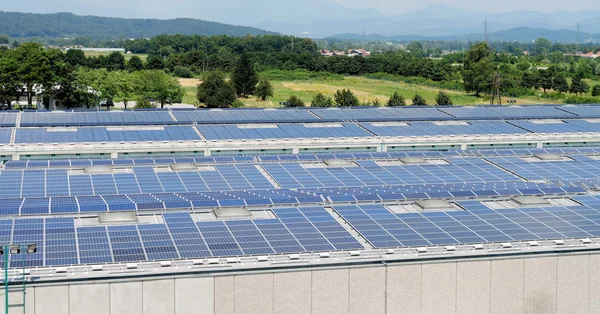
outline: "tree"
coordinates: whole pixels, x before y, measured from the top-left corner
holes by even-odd
[[[335,95],[334,96],[335,103],[340,107],[346,107],[359,106],[359,102],[358,98],[354,95],[350,89],[344,89],[340,90],[337,90]]]
[[[406,102],[404,96],[398,93],[399,92],[394,92],[394,93],[390,99],[388,101],[387,105],[391,107],[394,106],[406,106]]]
[[[534,70],[524,72],[521,81],[521,85],[526,88],[530,88],[537,89],[540,87],[540,76],[538,71],[534,69]]]
[[[538,38],[535,42],[534,48],[534,52],[537,56],[538,55],[546,56],[550,51],[552,47],[552,42],[544,38]]]
[[[570,88],[570,92],[576,95],[580,94],[583,95],[583,94],[588,92],[589,90],[589,85],[585,82],[581,79],[583,79],[583,75],[579,73],[572,79],[572,83]]]
[[[595,85],[592,89],[592,96],[595,97],[599,97],[600,95],[600,85]]]
[[[555,77],[554,76],[553,85],[553,89],[562,93],[567,93],[569,90],[569,85],[564,75],[560,74]]]
[[[466,92],[475,92],[475,96],[479,96],[481,92],[491,91],[492,79],[494,72],[494,67],[491,61],[491,51],[486,42],[475,44],[467,54],[467,59],[464,66],[463,77],[464,85]]]
[[[134,97],[134,80],[133,75],[127,72],[123,71],[114,71],[109,73],[109,78],[115,86],[117,92],[115,96],[115,100],[123,102],[125,110],[127,109],[128,101]]]
[[[142,61],[140,57],[134,55],[131,58],[127,63],[127,70],[131,72],[143,70],[144,66]]]
[[[149,55],[146,64],[146,69],[155,70],[160,70],[164,69],[164,62],[162,57],[154,55]]]
[[[311,102],[311,107],[333,107],[334,105],[333,99],[321,93],[317,93],[313,98]]]
[[[220,72],[209,72],[204,78],[202,82],[197,89],[197,98],[199,102],[204,104],[210,108],[220,108],[229,107],[236,99],[236,95],[235,90],[231,84],[225,81],[224,75]]]
[[[440,91],[437,95],[435,101],[438,106],[448,106],[453,105],[453,103],[448,94],[442,91]]]
[[[70,49],[66,52],[65,57],[65,61],[69,64],[76,67],[76,66],[80,66],[85,65],[86,59],[85,53],[82,50],[78,49]]]
[[[249,54],[243,53],[238,60],[233,71],[231,79],[233,85],[236,90],[237,96],[246,98],[254,93],[256,86],[258,82],[258,75],[255,69],[254,64],[250,58]]]
[[[294,95],[291,95],[286,102],[286,106],[289,107],[304,107],[305,105],[303,101],[301,99]]]
[[[600,62],[596,67],[594,73],[595,71],[595,75],[597,76],[600,76]]]
[[[157,107],[153,104],[147,99],[143,98],[139,98],[136,102],[136,104],[135,108],[138,109],[152,109]]]
[[[5,34],[0,34],[0,44],[4,44],[6,45],[10,43],[9,38],[9,36]]]
[[[114,51],[108,55],[107,60],[106,66],[107,70],[111,71],[124,70],[125,68],[125,59],[122,53],[118,52],[119,51]]]
[[[273,97],[274,93],[273,87],[269,81],[265,79],[263,79],[259,81],[257,86],[256,87],[255,93],[258,98],[263,101],[266,101],[269,97]]]
[[[412,100],[412,105],[415,106],[426,106],[427,104],[426,100],[420,95],[416,93]]]
[[[152,99],[159,103],[163,109],[164,105],[170,103],[176,103],[181,102],[184,94],[184,91],[179,82],[179,81],[161,70],[145,70],[143,71],[136,72],[135,87],[137,92],[146,99]]]
[[[554,79],[552,75],[551,71],[546,69],[547,70],[541,70],[539,71],[540,75],[540,86],[543,90],[545,94],[547,90],[552,88],[554,83],[553,80]]]

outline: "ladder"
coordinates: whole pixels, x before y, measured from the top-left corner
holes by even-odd
[[[8,270],[9,264],[8,252],[4,249],[4,260],[3,279],[4,287],[3,285],[4,301],[4,314],[26,313],[26,282],[27,282],[25,266],[26,265],[25,260],[27,254],[21,253],[21,257],[22,269],[10,271]]]

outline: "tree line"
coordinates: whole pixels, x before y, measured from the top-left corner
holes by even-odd
[[[115,101],[123,101],[126,107],[129,100],[136,100],[138,105],[148,107],[150,102],[155,102],[163,106],[168,103],[175,102],[181,102],[184,92],[178,81],[170,75],[161,70],[145,69],[140,59],[132,58],[128,63],[120,53],[115,53],[105,57],[106,62],[102,68],[95,69],[85,66],[88,59],[81,50],[70,50],[66,53],[56,49],[44,49],[41,45],[33,43],[26,43],[14,49],[0,51],[0,103],[9,103],[19,100],[22,95],[26,96],[27,104],[31,105],[35,97],[41,96],[47,106],[51,97],[57,100],[62,106],[71,107],[82,105],[89,107],[98,105],[102,100],[109,106]]]

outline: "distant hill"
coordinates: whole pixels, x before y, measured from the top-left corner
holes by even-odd
[[[96,39],[106,39],[151,37],[162,34],[209,35],[220,35],[239,36],[272,34],[276,33],[251,27],[239,26],[186,18],[168,20],[150,19],[132,19],[91,16],[81,16],[68,13],[40,14],[8,12],[0,11],[0,33],[7,33],[10,37],[21,38],[42,37],[63,38],[67,37],[86,36]]]
[[[545,38],[553,42],[574,43],[577,41],[577,32],[570,30],[552,30],[544,28],[519,27],[510,29],[488,33],[491,41],[514,41],[526,43],[537,39],[541,37]],[[412,35],[390,36],[385,36],[378,34],[364,36],[359,34],[345,33],[327,37],[334,39],[357,40],[380,41],[404,41],[421,40],[466,41],[470,40],[475,41],[482,40],[483,33],[468,34],[453,36],[430,36]],[[582,33],[580,34],[582,42],[600,42],[600,34]]]

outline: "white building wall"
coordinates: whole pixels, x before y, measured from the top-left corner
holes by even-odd
[[[238,274],[195,275],[167,278],[150,278],[134,281],[115,280],[49,285],[39,284],[29,287],[27,297],[27,314],[74,314],[227,313],[441,313],[600,313],[600,254],[565,255],[521,258],[487,259],[378,265],[332,269],[297,270]]]

